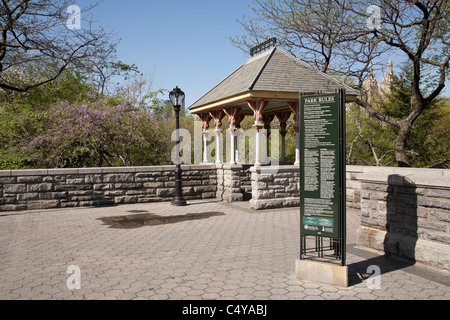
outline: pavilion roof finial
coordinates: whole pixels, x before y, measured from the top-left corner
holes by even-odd
[[[277,42],[277,38],[274,37],[250,49],[250,54],[252,57],[266,50],[276,46]]]

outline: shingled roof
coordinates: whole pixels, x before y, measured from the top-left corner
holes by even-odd
[[[310,93],[317,93],[320,89],[325,93],[334,91],[342,88],[346,89],[347,96],[357,97],[358,92],[350,87],[343,84],[326,74],[314,69],[309,65],[279,48],[275,47],[251,58],[193,104],[189,108],[194,114],[196,109],[233,97],[246,93],[253,92],[277,92],[294,93],[298,94],[299,92]]]

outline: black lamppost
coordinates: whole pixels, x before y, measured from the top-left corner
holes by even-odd
[[[185,206],[187,202],[183,199],[182,190],[182,173],[180,157],[179,153],[180,151],[179,140],[179,115],[180,109],[183,104],[185,97],[184,92],[180,90],[178,86],[169,94],[170,100],[175,110],[176,124],[176,158],[175,181],[175,196],[173,202],[172,200],[172,205],[177,206]]]

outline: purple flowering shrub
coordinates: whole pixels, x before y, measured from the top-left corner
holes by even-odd
[[[67,103],[61,103],[50,108],[47,112],[47,119],[35,135],[26,139],[24,151],[27,157],[33,161],[35,167],[48,168],[122,166],[133,166],[158,165],[170,163],[170,153],[172,146],[170,139],[170,134],[173,130],[171,121],[164,117],[154,115],[133,106],[130,101],[116,106],[108,107],[101,103],[79,106]]]

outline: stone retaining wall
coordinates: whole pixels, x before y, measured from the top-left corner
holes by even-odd
[[[444,270],[450,270],[450,170],[347,166],[347,207],[361,208],[361,226],[358,230],[358,245],[370,248]],[[160,201],[172,201],[174,194],[174,166],[154,167],[68,169],[0,171],[0,211],[9,211],[137,203]],[[251,190],[250,206],[255,210],[299,206],[300,198],[300,177],[299,166],[281,166],[276,170],[271,166],[251,167],[244,165],[210,165],[183,166],[183,195],[186,200],[215,198],[230,202],[243,201]]]
[[[268,167],[253,167],[249,170],[252,172],[252,200],[250,203],[251,207],[257,210],[264,209],[300,206],[300,188],[299,184],[300,178],[300,167],[295,165],[285,165],[280,167],[274,175],[270,175],[274,168]],[[355,174],[361,172],[361,167],[357,166],[347,166],[347,178],[346,182],[347,188],[347,195],[346,199],[347,207],[357,209],[361,209],[361,182],[355,178]]]
[[[0,171],[0,211],[10,211],[87,206],[136,203],[172,200],[174,195],[174,166],[161,166],[158,167],[104,168],[70,169]],[[200,165],[198,166],[183,166],[183,195],[187,200],[196,199],[214,198],[216,196],[217,184],[216,165]]]
[[[156,167],[98,168],[74,169],[12,170],[0,171],[0,211],[12,211],[60,207],[101,205],[158,201],[169,201],[173,198],[174,190],[174,166],[160,166]],[[275,175],[268,174],[273,171],[273,167],[261,167],[255,168],[249,165],[221,165],[211,164],[205,165],[183,166],[183,195],[186,199],[215,198],[230,202],[243,201],[253,199],[250,206],[257,210],[275,208],[298,206],[300,194],[299,187],[299,166],[280,166]],[[347,205],[360,208],[359,187],[361,182],[348,179],[347,183],[355,188],[347,190]]]
[[[357,166],[347,166],[346,173],[346,203],[348,208],[361,209],[361,181],[357,180],[355,175],[361,171],[361,167]]]
[[[217,185],[216,198],[229,202],[238,202],[243,201],[243,193],[241,188],[243,167],[242,165],[236,165],[222,164],[220,165],[216,165],[217,171]]]
[[[274,172],[274,167],[253,167],[250,169],[251,173],[252,199],[250,202],[250,207],[256,210],[287,207],[294,207],[300,205],[300,173],[299,166],[292,165],[290,166],[281,166]]]
[[[450,170],[397,168],[353,167],[352,180],[360,182],[361,206],[361,226],[358,230],[358,245],[367,247],[414,262],[441,269],[450,271]]]

